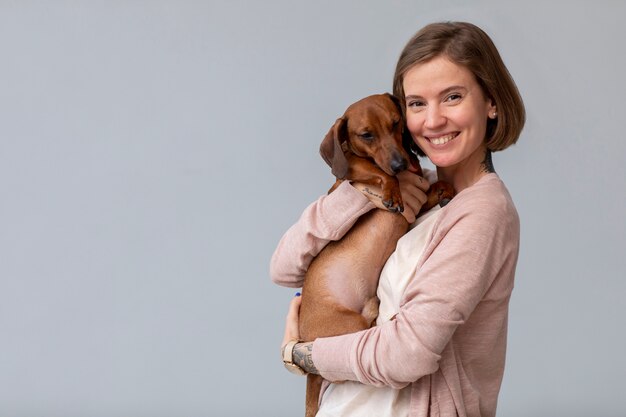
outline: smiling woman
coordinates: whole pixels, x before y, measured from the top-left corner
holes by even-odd
[[[492,100],[487,98],[470,71],[444,57],[438,57],[427,62],[413,67],[407,72],[404,81],[407,126],[414,140],[438,168],[439,179],[452,183],[457,193],[477,181],[483,174],[491,172],[494,167],[482,164],[488,151],[484,139],[486,135],[487,120],[497,118],[496,107]]]
[[[459,67],[468,71],[481,89],[482,93],[498,107],[497,116],[487,123],[485,143],[490,151],[497,151],[505,149],[517,141],[525,122],[525,109],[519,92],[495,45],[486,33],[474,25],[463,22],[447,22],[428,25],[420,31],[409,41],[399,57],[394,77],[393,86],[394,94],[400,98],[406,97],[405,83],[408,72],[419,64],[423,64],[438,58],[445,58]]]
[[[509,304],[519,249],[519,217],[509,193],[493,168],[491,153],[515,143],[524,124],[524,107],[516,87],[492,42],[482,30],[472,24],[448,22],[426,26],[411,39],[400,56],[394,80],[394,93],[403,105],[407,128],[413,141],[437,167],[437,172],[426,175],[428,181],[444,180],[453,184],[458,195],[443,208],[436,207],[419,218],[399,241],[381,273],[377,293],[380,300],[379,316],[374,327],[360,332],[299,343],[298,322],[299,298],[291,302],[283,344],[291,350],[286,355],[305,371],[321,375],[331,383],[320,399],[318,417],[375,415],[382,417],[451,416],[494,417],[504,369]],[[271,279],[285,286],[300,287],[310,262],[326,244],[341,237],[363,212],[374,209],[376,194],[365,194],[346,182],[327,196],[323,196],[307,208],[299,220],[282,238],[271,261]],[[422,181],[416,175],[400,178],[401,187]],[[421,207],[410,207],[416,213]]]

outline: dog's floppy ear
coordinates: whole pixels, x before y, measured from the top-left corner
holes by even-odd
[[[331,168],[332,174],[339,179],[345,178],[348,170],[348,163],[342,148],[342,143],[347,140],[347,121],[344,117],[337,119],[333,126],[332,126],[320,145],[320,154],[325,161]]]
[[[426,155],[419,146],[415,142],[408,129],[406,125],[403,128],[402,139],[404,148],[412,159],[418,159],[418,157],[422,157]]]
[[[408,154],[411,167],[408,169],[411,171],[418,174],[418,175],[423,176],[423,172],[421,166],[419,162],[419,156],[426,156],[423,152],[415,142],[412,137],[406,126],[404,126],[402,136],[403,146]]]
[[[397,107],[400,112],[400,114],[404,114],[402,105],[400,99],[398,98],[394,95],[389,93],[385,93],[394,103]]]
[[[414,141],[406,125],[406,117],[404,117],[403,107],[399,98],[392,94],[386,93],[389,97],[394,103],[397,107],[400,112],[403,116],[403,128],[402,137],[403,145],[406,151],[409,155],[412,160],[425,156],[425,154]]]

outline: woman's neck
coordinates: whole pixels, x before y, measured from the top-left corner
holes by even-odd
[[[437,167],[437,175],[438,179],[452,184],[457,194],[458,193],[474,184],[482,177],[490,173],[496,173],[492,161],[491,152],[485,147],[481,147],[475,153],[463,161],[455,165],[447,167]]]

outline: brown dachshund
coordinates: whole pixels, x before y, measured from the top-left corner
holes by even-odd
[[[367,97],[349,106],[344,115],[336,121],[322,142],[320,152],[325,161],[330,165],[337,181],[329,192],[333,191],[341,181],[348,180],[381,187],[383,203],[388,210],[372,210],[361,217],[341,240],[329,243],[312,262],[306,274],[302,294],[299,323],[301,341],[312,341],[319,337],[326,337],[360,331],[373,325],[378,314],[379,301],[376,295],[379,276],[385,263],[395,249],[398,239],[407,232],[409,224],[400,213],[404,209],[396,174],[408,168],[422,176],[422,171],[413,152],[406,147],[414,142],[406,132],[403,136],[404,124],[399,101],[389,93]],[[308,374],[307,379],[306,402],[306,417],[314,417],[317,412],[322,382],[320,375]],[[445,205],[453,196],[455,192],[449,184],[438,182],[429,189],[427,202],[422,208],[422,213],[437,204]]]

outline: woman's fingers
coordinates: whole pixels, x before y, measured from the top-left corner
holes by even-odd
[[[409,171],[404,171],[397,175],[404,205],[404,210],[403,214],[406,220],[410,223],[414,222],[416,216],[427,199],[425,192],[430,186],[427,180]]]
[[[428,190],[431,184],[425,178],[407,170],[397,174],[397,177],[401,185],[404,183],[409,185],[413,185],[424,192]]]
[[[283,340],[281,344],[281,348],[285,346],[289,341],[294,340],[300,340],[299,335],[299,311],[301,302],[301,298],[300,293],[296,293],[296,296],[291,300],[286,318],[285,331]]]

